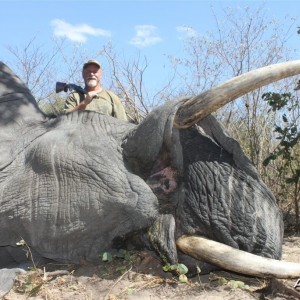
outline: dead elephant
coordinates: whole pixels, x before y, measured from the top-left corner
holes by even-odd
[[[187,254],[227,269],[256,276],[300,277],[300,265],[284,265],[280,270],[271,267],[277,265],[281,255],[283,232],[282,218],[272,193],[262,181],[257,171],[243,152],[238,142],[231,138],[211,114],[216,109],[254,89],[280,79],[300,73],[300,60],[262,68],[232,79],[194,98],[185,98],[169,102],[150,113],[140,125],[135,125],[93,112],[84,111],[49,118],[40,111],[34,98],[28,89],[14,73],[4,64],[0,64],[0,151],[0,261],[2,266],[20,258],[16,243],[23,238],[35,254],[54,260],[77,263],[83,259],[92,262],[98,262],[100,252],[111,248],[118,241],[145,231],[154,249],[164,262],[177,263],[177,248]],[[237,258],[241,253],[241,269],[226,260],[231,252]],[[249,266],[246,271],[244,262],[249,261],[248,254],[260,263]],[[212,251],[212,241],[218,242],[216,250]],[[220,257],[210,257],[220,249]]]

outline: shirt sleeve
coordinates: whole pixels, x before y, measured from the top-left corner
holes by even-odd
[[[114,103],[114,111],[115,117],[119,119],[128,121],[126,114],[125,109],[123,105],[118,96],[110,92],[112,98]]]
[[[81,98],[79,94],[74,92],[70,94],[69,94],[66,99],[65,102],[64,108],[64,112],[67,112],[65,111],[71,108],[75,108],[79,104],[81,99],[79,98]]]

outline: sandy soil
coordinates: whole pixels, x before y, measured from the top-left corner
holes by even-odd
[[[147,299],[151,300],[166,299],[190,300],[194,299],[217,300],[229,300],[237,299],[241,300],[260,299],[300,299],[300,288],[294,287],[298,279],[288,280],[267,280],[247,277],[227,272],[217,272],[189,279],[187,283],[180,283],[178,277],[163,271],[160,263],[147,252],[141,252],[126,258],[115,258],[110,262],[101,262],[96,266],[85,264],[79,266],[69,265],[47,264],[44,269],[36,271],[30,271],[23,275],[19,275],[15,282],[14,287],[3,299],[8,300],[37,299],[58,300],[99,300],[126,300]],[[300,263],[300,237],[289,237],[284,239],[283,250],[283,260],[291,261]]]

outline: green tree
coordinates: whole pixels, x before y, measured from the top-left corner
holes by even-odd
[[[248,7],[242,7],[235,9],[224,9],[222,15],[215,17],[214,31],[195,35],[185,40],[185,58],[175,57],[171,58],[176,68],[178,76],[184,84],[182,89],[178,90],[178,95],[197,95],[217,84],[251,70],[290,59],[290,52],[286,44],[286,36],[288,36],[291,24],[282,24],[266,15],[266,11],[263,6],[256,9]],[[216,113],[218,118],[223,122],[231,133],[239,140],[244,140],[243,147],[260,172],[263,171],[262,161],[266,154],[264,150],[268,148],[270,141],[268,133],[275,115],[267,115],[268,106],[260,97],[271,87],[263,87],[242,97]],[[280,85],[272,85],[277,89],[285,89],[284,82]]]
[[[275,164],[276,169],[279,175],[283,180],[285,184],[292,186],[292,202],[294,206],[295,222],[298,230],[299,228],[299,211],[300,189],[300,149],[299,145],[300,137],[300,108],[299,99],[290,93],[285,93],[281,94],[268,92],[263,95],[263,99],[271,106],[270,111],[276,111],[280,112],[281,118],[281,123],[274,123],[274,132],[276,137],[277,143],[273,142],[275,146],[269,155],[263,162],[264,166],[268,166],[273,161],[279,161],[279,163]],[[288,112],[293,112],[293,114],[288,114]],[[282,187],[284,190],[284,185]]]

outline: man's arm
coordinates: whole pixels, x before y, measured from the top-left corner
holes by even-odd
[[[86,108],[87,104],[84,103],[84,101],[80,103],[75,107],[70,107],[66,109],[65,107],[64,111],[67,113],[73,112],[81,110],[84,110]]]
[[[68,96],[66,100],[65,105],[64,112],[68,113],[83,110],[85,110],[86,106],[91,102],[93,98],[97,93],[98,92],[91,91],[93,92],[88,92],[86,95],[77,93],[73,93]],[[81,100],[84,99],[83,101]]]
[[[64,110],[65,113],[71,112],[77,107],[80,102],[80,95],[78,93],[72,92],[67,97],[65,101]]]

